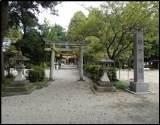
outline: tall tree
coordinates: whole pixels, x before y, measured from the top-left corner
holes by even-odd
[[[3,82],[4,78],[4,67],[3,52],[2,48],[3,44],[3,38],[7,31],[8,23],[8,1],[1,1],[1,40],[0,44],[1,50],[0,49],[1,53],[1,67],[0,65],[1,69],[0,67],[1,73],[1,84]]]
[[[21,1],[1,1],[1,75],[1,80],[5,79],[4,78],[4,71],[3,66],[4,68],[3,61],[3,51],[2,53],[3,38],[7,30],[8,24],[8,15],[12,15],[9,17],[9,21],[11,25],[14,24],[21,26],[23,26],[23,29],[24,33],[26,32],[29,27],[27,26],[34,26],[31,24],[35,24],[37,20],[36,21],[35,14],[39,12],[38,7],[40,5],[45,8],[50,8],[52,13],[55,14],[56,14],[55,7],[59,2],[55,1]],[[31,19],[32,17],[33,19],[33,20]],[[31,22],[34,21],[34,23]]]
[[[87,37],[89,37],[93,36],[94,38],[99,39],[100,43],[103,45],[104,49],[99,50],[107,53],[108,57],[114,60],[122,59],[124,60],[129,59],[131,55],[132,57],[133,41],[133,34],[137,28],[139,28],[143,29],[145,37],[145,51],[146,51],[150,52],[147,50],[154,51],[150,48],[153,48],[152,44],[148,43],[153,43],[157,40],[158,32],[157,30],[159,15],[158,11],[159,7],[157,2],[106,2],[108,3],[102,5],[101,10],[99,10],[95,8],[91,8],[89,11],[89,15],[84,20],[84,21],[73,21],[77,19],[76,14],[73,17],[70,24],[68,31],[68,36],[73,39],[80,40],[83,38],[84,41]],[[81,22],[80,25],[76,25],[76,23],[74,22]],[[145,52],[146,56],[150,55],[146,53]],[[149,53],[153,55],[154,52]],[[95,39],[91,39],[92,42]],[[95,55],[97,54],[93,54],[93,56]],[[79,16],[82,17],[84,16]],[[78,37],[81,36],[83,37]]]
[[[29,30],[31,31],[26,33],[26,37],[17,41],[15,44],[17,48],[21,48],[21,50],[24,56],[28,57],[30,59],[30,63],[36,65],[36,64],[40,64],[43,63],[45,58],[41,58],[46,56],[45,55],[44,49],[45,45],[43,40],[39,32],[38,33],[35,29],[31,29],[33,30]],[[30,42],[31,41],[33,42]]]
[[[84,14],[80,11],[76,12],[72,18],[70,23],[69,26],[67,34],[67,38],[71,41],[79,41],[84,39],[84,36],[82,35],[85,35],[81,33],[83,33],[82,29],[84,28],[82,28],[85,22],[86,18]]]
[[[47,20],[43,22],[45,23],[44,24],[40,26],[40,30],[41,30],[42,37],[47,38],[49,40],[55,41],[59,41],[62,40],[62,41],[66,40],[66,32],[65,32],[63,27],[59,25],[56,24],[51,26],[51,24],[50,26]]]

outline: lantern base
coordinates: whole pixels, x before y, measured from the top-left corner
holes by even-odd
[[[111,82],[109,81],[99,81],[98,80],[97,85],[104,87],[112,87],[113,86]]]
[[[116,88],[113,85],[112,83],[109,82],[108,83],[105,83],[105,85],[100,85],[101,84],[101,81],[98,81],[97,83],[95,83],[93,87],[95,91],[97,91],[97,92],[115,92],[116,91]],[[104,84],[104,83],[103,84]]]
[[[27,80],[23,80],[25,81],[15,81],[8,86],[4,88],[4,90],[2,92],[2,96],[11,96],[15,95],[30,94],[36,87],[34,85]]]

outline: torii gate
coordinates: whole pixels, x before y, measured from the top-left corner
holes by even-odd
[[[83,49],[84,43],[82,41],[79,43],[73,43],[65,41],[54,41],[56,42],[49,40],[48,40],[44,38],[43,41],[44,39],[45,43],[51,45],[51,47],[47,48],[44,49],[47,51],[51,51],[51,60],[50,75],[50,80],[54,81],[55,80],[54,73],[54,68],[55,54],[56,48],[55,50],[55,45],[67,45],[77,47],[79,47],[80,54],[79,65],[80,63],[79,68],[79,74],[80,78],[79,80],[81,81],[85,80],[83,78]],[[72,49],[63,49],[65,51],[70,50]]]

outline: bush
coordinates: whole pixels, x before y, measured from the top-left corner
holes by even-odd
[[[44,80],[45,72],[44,74],[44,69],[43,68],[38,66],[34,66],[32,71],[31,69],[29,72],[29,77],[28,77],[31,83],[32,82],[43,81]]]
[[[90,64],[86,64],[85,66],[84,64],[84,71],[85,71],[91,74],[91,79],[96,80],[96,81],[100,79],[100,78],[103,74],[103,70],[101,65]],[[110,68],[107,68],[107,73],[110,80],[111,81],[116,81],[117,80],[116,73],[116,69],[112,67],[108,67]]]
[[[5,78],[14,79],[14,76],[12,74],[8,74]]]
[[[86,64],[88,65],[84,65],[84,70],[89,73],[91,74],[91,79],[95,80],[99,80],[102,75],[103,71],[101,66],[100,65],[90,64]]]
[[[116,87],[116,88],[120,89],[125,90],[128,88],[128,84],[124,81],[116,81],[118,82],[113,82],[113,83]]]
[[[8,85],[12,83],[14,79],[14,77],[12,78],[5,78],[3,82],[3,85]]]
[[[117,80],[116,69],[114,67],[110,67],[108,68],[107,69],[107,73],[110,80],[111,81],[116,81]]]

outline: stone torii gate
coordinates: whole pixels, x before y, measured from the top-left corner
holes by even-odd
[[[55,41],[55,42],[50,40],[44,39],[42,39],[46,42],[44,43],[51,45],[49,48],[45,48],[46,51],[51,51],[51,60],[50,75],[50,80],[54,81],[55,80],[54,73],[55,68],[54,70],[55,53],[56,49],[55,50],[55,45],[66,45],[74,47],[78,47],[79,49],[80,54],[79,63],[80,64],[79,67],[79,75],[80,79],[78,80],[82,81],[84,80],[83,77],[83,48],[84,44],[83,42],[77,43],[73,43],[66,41]],[[62,49],[65,51],[70,50],[72,49],[70,49],[66,48],[68,49]]]

